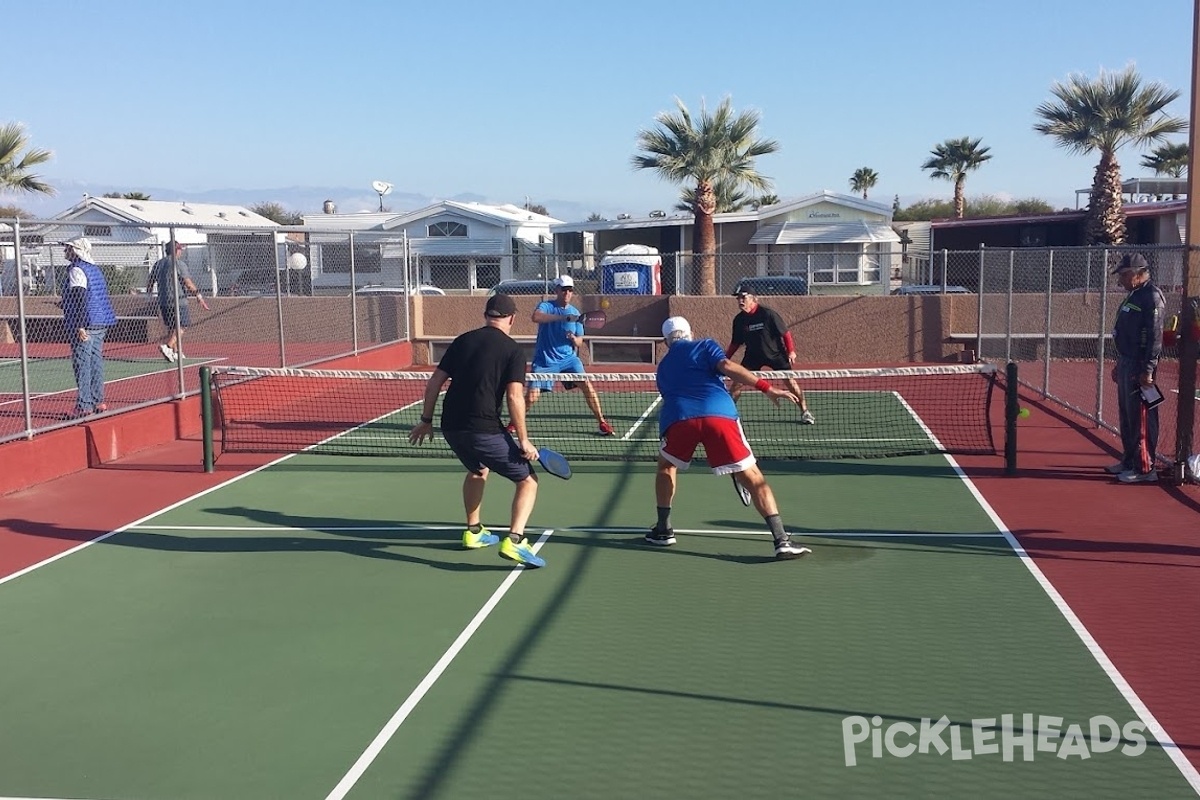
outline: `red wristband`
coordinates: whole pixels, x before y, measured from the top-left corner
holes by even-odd
[[[759,378],[755,384],[755,388],[761,392],[765,393],[770,390],[771,386],[768,380],[764,378]]]

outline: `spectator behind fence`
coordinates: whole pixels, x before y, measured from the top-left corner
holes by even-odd
[[[103,347],[107,329],[116,323],[116,317],[109,296],[105,277],[93,259],[90,240],[77,237],[64,245],[64,252],[69,264],[66,276],[60,290],[65,327],[71,350],[72,364],[78,390],[77,402],[74,409],[66,414],[66,418],[75,419],[106,411],[108,406],[104,403],[104,370]]]
[[[1116,384],[1122,449],[1122,459],[1105,469],[1123,483],[1153,482],[1157,480],[1156,447],[1159,430],[1158,407],[1143,401],[1143,390],[1154,386],[1156,369],[1161,352],[1165,302],[1162,292],[1151,282],[1148,261],[1141,254],[1126,254],[1112,272],[1118,276],[1119,285],[1128,292],[1118,311],[1114,327],[1113,339],[1118,358],[1111,374]]]
[[[150,270],[146,287],[148,295],[157,284],[157,295],[159,315],[167,328],[166,340],[158,346],[164,357],[172,363],[184,357],[179,340],[181,330],[190,326],[190,317],[187,301],[188,294],[194,295],[203,309],[208,310],[207,305],[190,275],[187,263],[181,256],[185,247],[178,241],[167,244],[167,254],[156,262]],[[172,280],[172,274],[177,275],[177,280]]]

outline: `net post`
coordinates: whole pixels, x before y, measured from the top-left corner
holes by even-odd
[[[1016,362],[1011,361],[1006,364],[1005,376],[1005,440],[1004,447],[1005,475],[1015,475],[1017,468],[1016,460],[1017,448],[1017,422],[1019,415],[1018,380],[1018,367]]]
[[[212,397],[211,392],[211,368],[207,366],[201,366],[199,371],[200,377],[203,453],[204,472],[209,473],[214,472],[213,428]]]

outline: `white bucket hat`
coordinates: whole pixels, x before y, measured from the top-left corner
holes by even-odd
[[[75,253],[76,257],[80,260],[90,263],[95,263],[92,259],[92,246],[90,241],[86,238],[81,237],[66,242],[65,246],[70,247]]]

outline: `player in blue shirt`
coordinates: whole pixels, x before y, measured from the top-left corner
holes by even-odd
[[[585,370],[578,351],[583,342],[583,325],[578,321],[582,313],[570,303],[574,290],[574,281],[569,275],[562,275],[553,282],[556,292],[555,300],[545,300],[537,306],[532,315],[532,320],[539,325],[531,369],[532,373],[569,373],[584,374]],[[614,435],[614,430],[604,417],[598,395],[593,386],[587,381],[562,383],[565,390],[580,388],[590,409],[597,421],[599,435]],[[540,391],[553,391],[553,383],[549,381],[529,381],[526,386],[526,409],[528,413],[540,397]]]
[[[740,424],[737,408],[722,380],[722,376],[766,393],[777,406],[781,398],[795,404],[799,401],[791,392],[778,389],[726,357],[724,349],[713,339],[692,340],[691,326],[684,317],[671,317],[664,322],[662,332],[669,349],[657,368],[656,382],[662,401],[659,422],[662,441],[655,481],[658,521],[644,539],[651,544],[667,547],[676,543],[670,521],[671,507],[677,484],[677,469],[688,469],[697,445],[703,444],[709,465],[715,475],[732,475],[735,482],[748,491],[756,509],[764,518],[774,538],[774,550],[776,559],[793,559],[812,552],[807,548],[794,544],[784,529],[773,493],[757,464]]]

